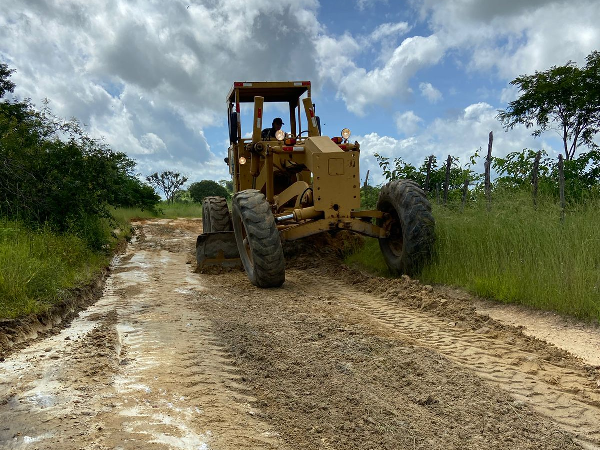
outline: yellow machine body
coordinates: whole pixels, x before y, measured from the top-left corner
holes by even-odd
[[[360,147],[358,142],[351,143],[339,137],[321,136],[320,123],[311,99],[311,86],[309,81],[290,81],[286,82],[235,82],[227,97],[230,143],[227,160],[235,192],[251,189],[256,189],[264,193],[272,208],[283,241],[296,239],[327,230],[344,229],[379,238],[386,236],[386,231],[374,224],[370,219],[382,217],[380,211],[360,211],[360,180],[359,163]],[[264,104],[269,102],[286,102],[289,109],[289,130],[279,139],[264,139],[262,130],[269,127],[270,121],[264,122]],[[251,138],[243,138],[240,117],[241,103],[253,103],[254,109]]]
[[[327,231],[346,230],[377,238],[386,263],[393,273],[417,274],[432,256],[435,239],[434,220],[426,193],[412,180],[393,180],[382,187],[377,203],[377,210],[360,211],[360,177],[359,164],[360,146],[358,142],[349,142],[350,131],[346,128],[340,132],[341,136],[323,137],[320,121],[311,98],[311,84],[307,81],[288,81],[284,82],[235,82],[227,97],[230,146],[226,160],[232,179],[235,194],[231,201],[231,212],[225,197],[206,197],[203,202],[203,234],[197,238],[196,257],[200,269],[208,265],[242,265],[251,283],[258,287],[269,288],[281,286],[285,280],[285,262],[283,243]],[[266,119],[264,112],[268,103],[277,103],[277,116],[282,115],[280,105],[290,113],[282,120]],[[252,104],[252,116],[242,132],[241,113],[243,104]],[[279,126],[285,119],[286,129]]]

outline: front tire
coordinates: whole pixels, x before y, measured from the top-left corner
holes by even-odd
[[[234,194],[232,205],[233,227],[241,260],[250,281],[256,286],[265,288],[281,286],[285,280],[285,261],[280,237],[271,208],[264,195],[258,190],[249,189]]]
[[[378,224],[390,230],[390,236],[379,240],[380,249],[391,272],[395,274],[418,275],[422,270],[425,264],[429,262],[433,254],[435,238],[435,223],[431,210],[431,206],[424,192],[415,182],[407,180],[391,181],[381,189],[376,209],[388,214],[388,219],[378,220]]]

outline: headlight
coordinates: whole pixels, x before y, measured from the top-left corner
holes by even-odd
[[[246,164],[247,161],[245,157],[241,156],[239,159],[239,164],[242,165]]]
[[[278,140],[283,140],[285,136],[285,132],[281,130],[277,130],[275,134],[275,138]]]
[[[342,137],[347,140],[350,136],[351,134],[350,130],[348,128],[344,128],[341,132]]]

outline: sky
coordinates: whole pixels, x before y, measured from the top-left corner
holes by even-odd
[[[600,2],[596,0],[545,1],[541,0],[410,0],[404,1],[382,0],[150,0],[0,0],[0,61],[17,70],[13,75],[16,99],[30,98],[39,108],[47,98],[54,113],[65,118],[76,118],[87,127],[88,133],[135,160],[141,177],[164,169],[180,172],[191,181],[229,179],[224,159],[228,146],[226,96],[234,81],[268,81],[311,80],[312,96],[326,136],[339,136],[342,128],[348,127],[361,146],[361,177],[369,170],[371,185],[385,182],[374,153],[419,165],[430,154],[444,161],[449,154],[458,157],[463,165],[480,147],[485,154],[490,130],[494,133],[494,156],[529,148],[557,155],[561,148],[557,133],[550,131],[535,139],[525,127],[505,131],[495,115],[519,94],[509,83],[516,77],[572,61],[583,67],[586,55],[600,47]],[[265,122],[276,116],[286,117],[277,108],[265,109]],[[483,159],[475,169],[483,172]]]

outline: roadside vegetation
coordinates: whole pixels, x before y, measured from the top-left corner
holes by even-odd
[[[554,201],[545,201],[534,208],[529,195],[517,193],[498,198],[491,212],[480,202],[463,211],[440,207],[435,208],[438,222],[437,260],[423,272],[422,279],[426,282],[463,286],[478,295],[506,302],[522,304],[567,314],[600,322],[600,230],[595,222],[600,201],[590,200],[581,205],[572,205],[564,221],[560,221],[559,209]]]
[[[218,182],[210,180],[201,180],[203,181],[193,183],[186,189],[179,189],[170,196],[172,200],[162,201],[158,202],[152,209],[133,208],[133,207],[126,208],[124,207],[116,208],[110,213],[115,217],[122,221],[129,221],[134,219],[155,218],[198,218],[202,217],[202,203],[205,197],[212,196],[218,196],[227,198],[229,202],[232,195],[232,182],[227,180],[222,180]],[[161,174],[153,174],[154,178],[164,179],[169,177],[164,172]],[[166,181],[166,184],[172,184],[173,182]]]
[[[600,128],[600,52],[594,51],[586,59],[586,66],[579,68],[572,62],[530,75],[519,76],[510,83],[519,88],[520,96],[497,116],[507,131],[519,124],[531,129],[535,137],[549,131],[560,131],[564,150],[557,160],[550,158],[546,152],[527,149],[511,152],[502,158],[491,156],[493,136],[491,132],[482,175],[474,167],[481,167],[481,147],[463,164],[451,155],[441,165],[433,154],[418,168],[398,158],[391,159],[376,155],[386,180],[411,179],[423,187],[430,199],[436,224],[435,257],[420,275],[421,281],[462,287],[479,296],[551,310],[600,323],[600,228],[596,219],[600,206],[600,150],[595,140]],[[359,266],[374,274],[387,276],[388,272],[375,240],[369,239],[363,249],[347,258],[347,263]],[[361,190],[362,207],[366,209],[375,208],[379,187],[365,185]],[[492,170],[496,176],[490,179]]]
[[[502,158],[492,157],[490,163],[497,175],[491,184],[489,198],[485,192],[485,176],[472,169],[480,164],[479,150],[462,166],[458,158],[450,158],[451,164],[438,165],[435,157],[426,159],[418,168],[397,158],[392,161],[379,156],[379,163],[386,179],[412,179],[422,186],[429,185],[427,192],[436,222],[435,257],[418,278],[425,283],[450,285],[462,288],[476,295],[508,303],[515,303],[557,312],[600,323],[600,230],[596,217],[600,209],[600,152],[595,149],[583,152],[565,162],[561,181],[559,161],[552,160],[544,153],[525,149]],[[390,276],[375,239],[367,239],[364,248],[346,258],[347,263],[379,276]],[[361,198],[365,209],[375,208],[380,187],[363,186]],[[537,189],[532,184],[532,173],[537,163]],[[446,173],[448,173],[447,198],[443,195],[446,185]]]
[[[0,266],[2,270],[0,274],[0,318],[15,318],[34,313],[38,313],[65,299],[69,294],[69,289],[87,284],[92,281],[109,262],[109,253],[95,251],[80,237],[71,233],[57,233],[46,227],[32,228],[15,221],[3,221],[0,225]]]
[[[15,85],[10,80],[11,71],[5,63],[0,65],[0,181],[0,318],[15,318],[44,311],[67,297],[71,289],[87,284],[106,267],[117,243],[130,235],[130,225],[113,217],[110,210],[116,207],[136,207],[146,210],[153,210],[160,197],[134,174],[135,162],[122,153],[115,152],[101,141],[90,138],[76,120],[63,120],[53,115],[47,102],[39,110],[28,100],[21,101],[3,98],[13,92]]]
[[[490,165],[498,174],[491,184],[488,197],[485,191],[485,176],[474,171],[480,157],[478,149],[463,167],[457,158],[449,158],[450,164],[438,165],[435,157],[429,158],[418,168],[398,158],[391,160],[379,156],[379,163],[386,179],[412,179],[426,188],[436,222],[435,257],[418,278],[424,283],[452,285],[463,288],[477,295],[509,303],[515,303],[558,312],[600,323],[600,230],[596,217],[600,209],[600,152],[594,148],[566,161],[553,161],[544,153],[527,149],[510,153],[504,158],[491,157]],[[379,276],[390,276],[375,239],[367,239],[363,249],[346,258],[346,262]],[[366,186],[361,189],[364,209],[376,208],[379,187]],[[537,181],[534,187],[532,174],[536,167]]]
[[[150,210],[138,208],[117,208],[112,211],[112,215],[116,218],[122,221],[129,221],[137,219],[162,218],[168,219],[181,218],[200,218],[202,215],[202,205],[194,202],[178,202],[176,201],[172,203],[164,201],[160,201],[154,209]]]
[[[492,210],[488,211],[484,200],[470,203],[462,210],[460,203],[443,206],[433,202],[433,211],[436,222],[436,254],[432,263],[426,267],[419,278],[423,283],[449,285],[464,288],[473,294],[507,303],[514,303],[557,312],[600,323],[600,229],[597,225],[597,213],[600,209],[600,201],[591,199],[582,205],[572,205],[563,222],[560,221],[560,211],[553,198],[547,199],[534,208],[529,193],[507,193],[495,199]],[[390,276],[375,239],[367,239],[364,248],[346,258],[346,263],[379,276]]]

